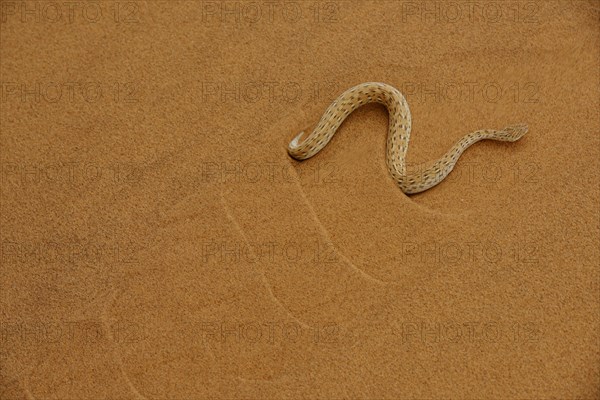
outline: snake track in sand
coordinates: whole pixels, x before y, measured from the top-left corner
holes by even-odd
[[[440,158],[426,164],[415,173],[408,173],[406,169],[406,155],[409,142],[411,127],[411,114],[406,100],[400,91],[393,87],[384,83],[374,82],[368,82],[353,87],[341,94],[327,109],[314,131],[301,142],[299,141],[304,132],[296,136],[289,144],[288,151],[293,158],[300,160],[308,159],[316,154],[326,146],[347,116],[362,105],[375,102],[385,105],[389,114],[389,125],[387,141],[387,155],[386,159],[389,172],[405,194],[412,194],[422,192],[440,183],[452,170],[461,154],[474,143],[486,139],[513,142],[519,139],[528,132],[527,125],[523,124],[508,126],[501,130],[493,130],[485,129],[475,131],[464,136],[458,141]]]

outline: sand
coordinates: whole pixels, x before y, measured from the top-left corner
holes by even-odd
[[[1,149],[0,399],[466,398],[600,398],[599,208],[600,56],[598,1],[434,2],[260,1],[2,2],[0,15]],[[413,130],[407,160],[413,165],[438,157],[463,135],[477,129],[527,122],[531,131],[518,143],[480,142],[465,153],[451,175],[437,187],[412,197],[402,194],[385,167],[386,109],[378,105],[366,105],[351,115],[325,150],[301,164],[287,156],[286,145],[300,130],[313,126],[330,102],[345,89],[365,81],[387,82],[404,92],[413,114]]]

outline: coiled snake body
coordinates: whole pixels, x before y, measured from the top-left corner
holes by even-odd
[[[347,116],[356,109],[365,104],[375,102],[385,105],[389,114],[389,127],[387,141],[387,166],[393,178],[405,194],[412,194],[422,192],[440,183],[451,171],[462,153],[473,144],[481,140],[487,139],[512,142],[521,138],[528,130],[527,125],[521,124],[506,127],[501,130],[480,130],[467,134],[454,144],[449,151],[440,158],[426,164],[416,172],[408,173],[406,169],[406,155],[408,147],[411,128],[411,114],[406,100],[400,91],[393,87],[384,83],[374,82],[369,82],[352,87],[339,96],[327,109],[314,131],[299,144],[299,141],[304,132],[297,135],[289,144],[288,151],[291,156],[298,160],[308,159],[316,154],[326,146]]]

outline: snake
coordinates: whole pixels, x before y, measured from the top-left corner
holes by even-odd
[[[483,129],[477,130],[462,137],[440,158],[423,164],[417,171],[407,172],[406,158],[409,142],[412,118],[406,99],[400,91],[389,84],[378,82],[367,82],[352,87],[344,92],[334,101],[329,106],[312,132],[300,141],[305,131],[300,132],[288,145],[288,152],[290,156],[299,161],[313,157],[327,145],[349,114],[363,105],[370,103],[381,103],[387,108],[389,116],[386,158],[387,167],[392,177],[405,194],[413,194],[422,192],[431,188],[440,183],[453,169],[459,158],[466,149],[475,143],[486,139],[499,141],[512,142],[517,141],[527,133],[529,127],[523,123],[507,126],[500,130]]]

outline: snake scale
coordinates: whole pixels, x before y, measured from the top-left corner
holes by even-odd
[[[304,131],[297,135],[289,144],[288,151],[291,156],[298,160],[308,159],[316,154],[326,146],[347,116],[362,105],[375,102],[385,105],[389,114],[389,127],[387,141],[387,166],[391,175],[405,194],[412,194],[422,192],[438,184],[451,172],[460,156],[468,147],[481,140],[488,139],[500,141],[514,142],[527,133],[527,125],[523,124],[508,126],[501,130],[484,129],[475,131],[466,135],[459,140],[439,159],[426,163],[418,171],[410,173],[406,171],[406,155],[409,142],[411,127],[411,114],[406,100],[400,91],[388,84],[377,82],[367,82],[350,88],[340,95],[327,109],[312,133],[299,143]]]

